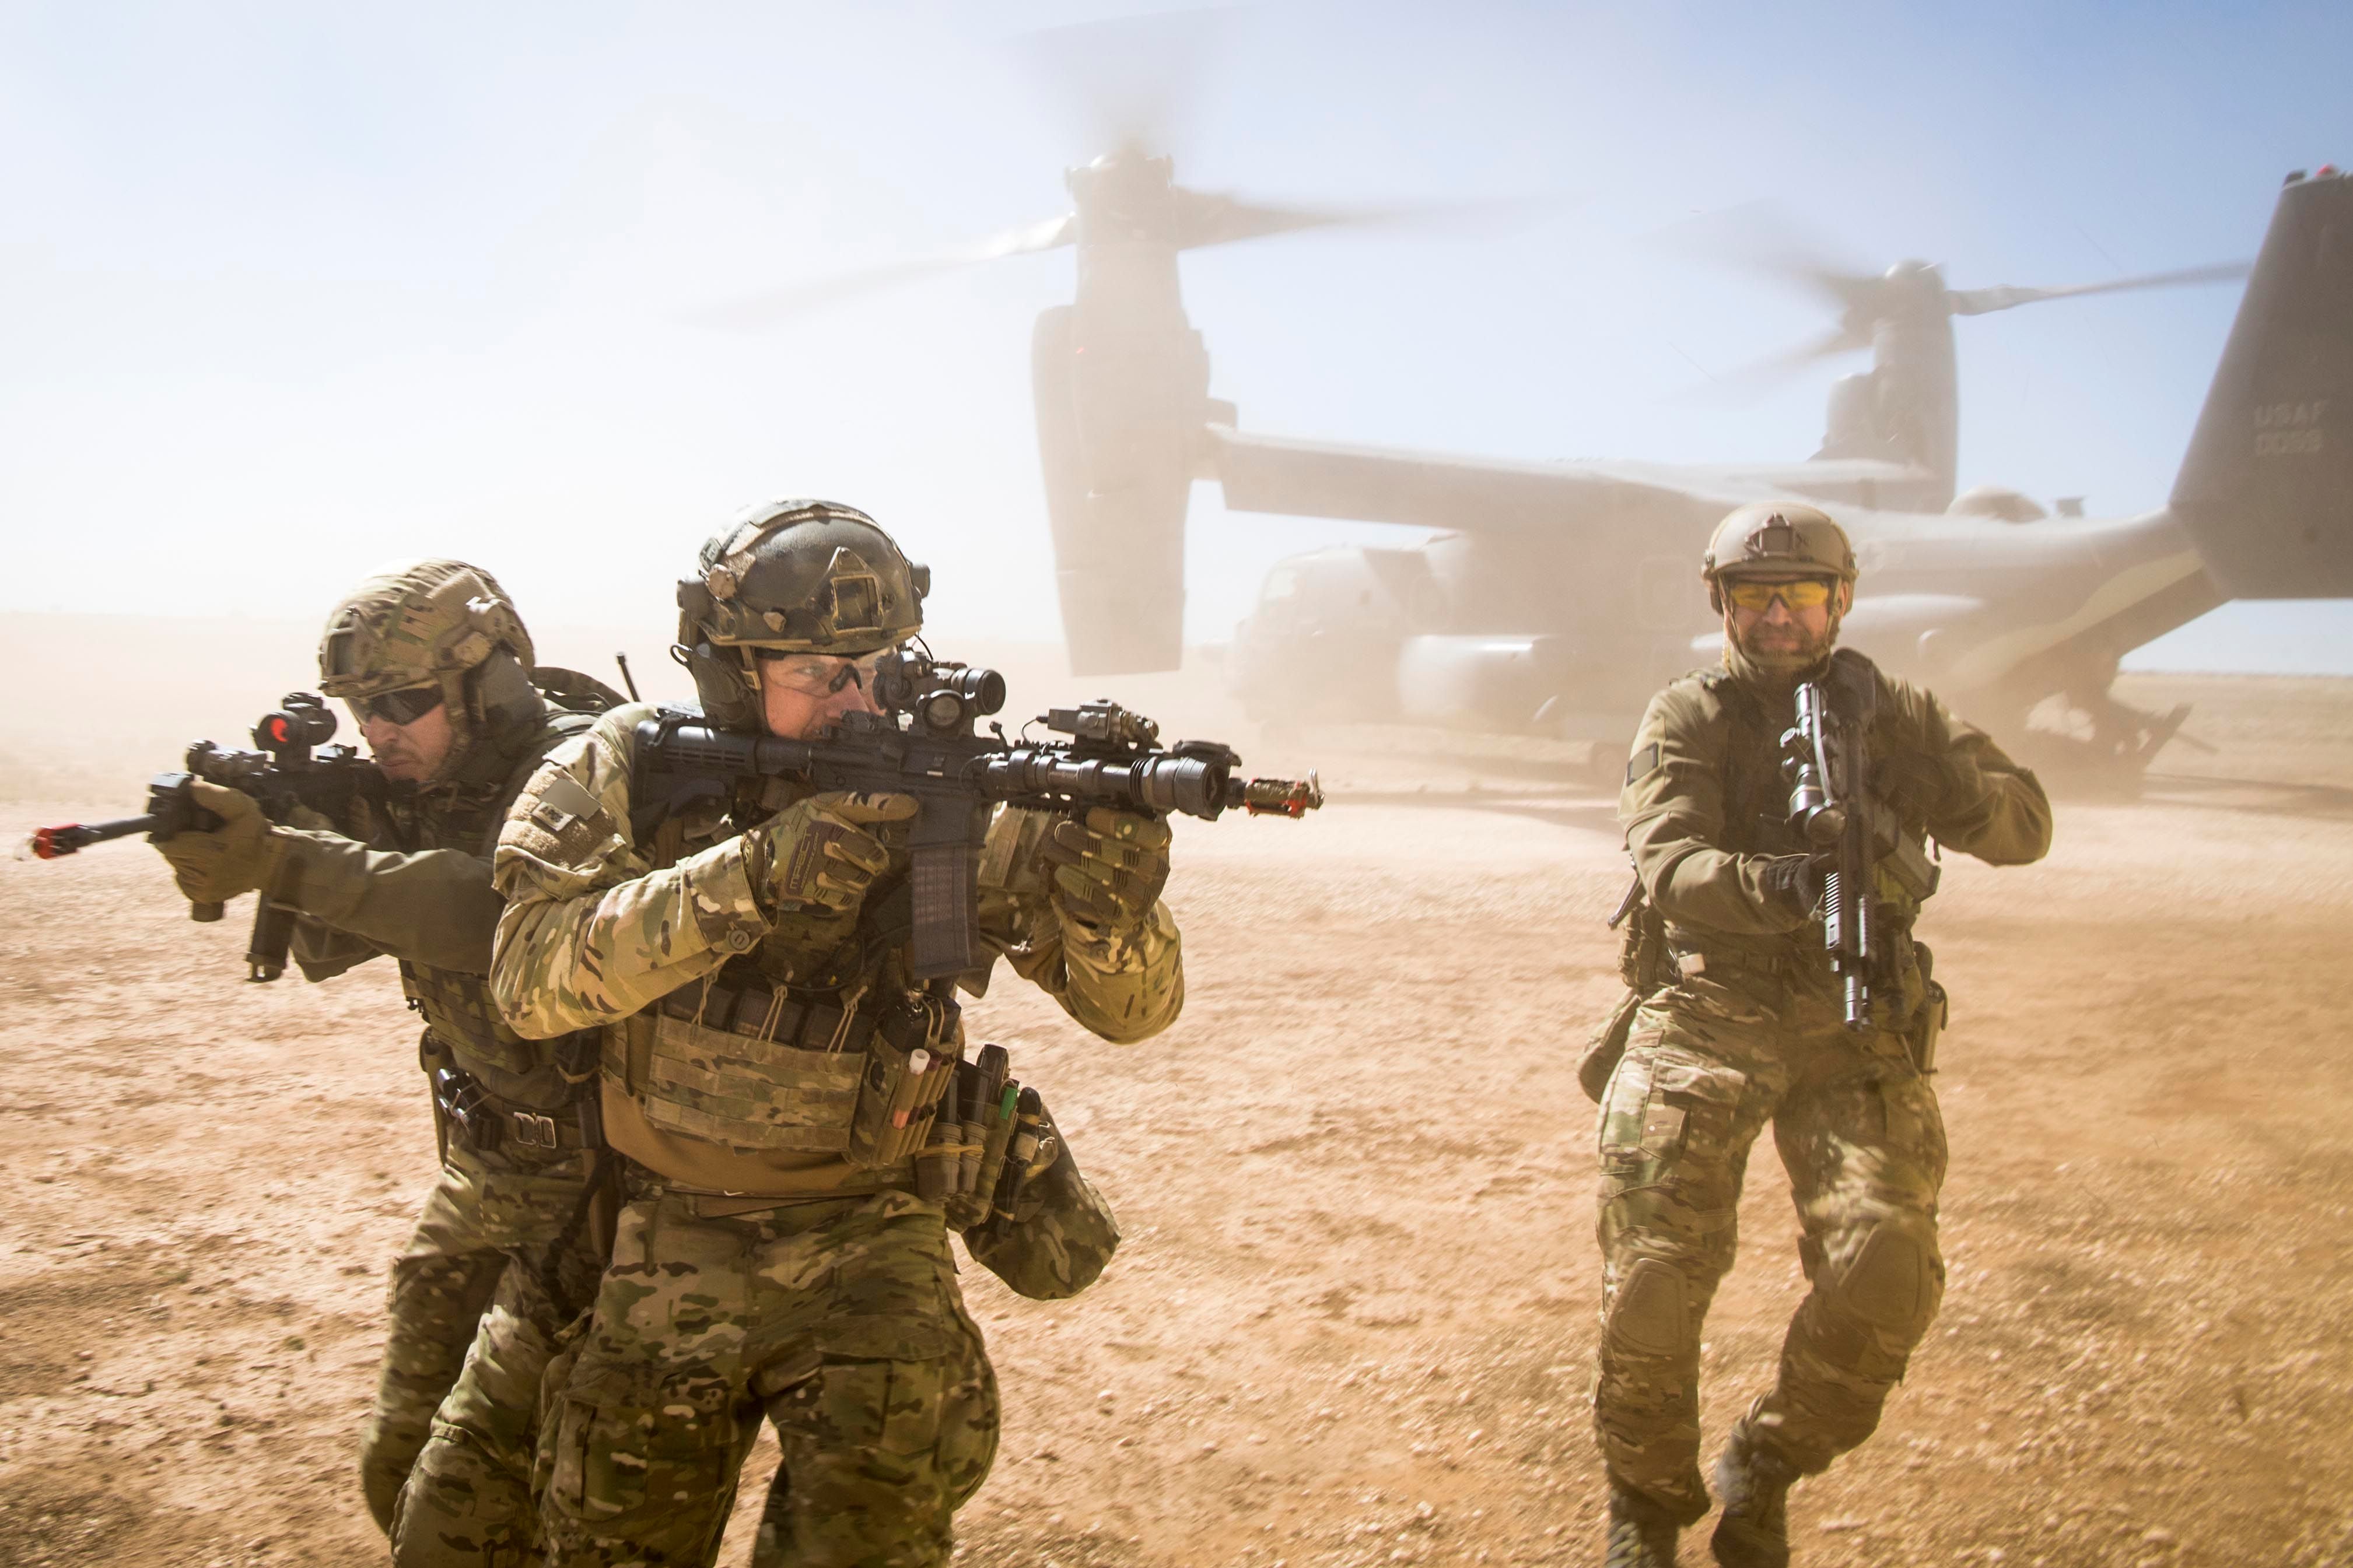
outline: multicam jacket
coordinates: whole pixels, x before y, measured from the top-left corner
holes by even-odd
[[[908,865],[902,844],[858,915],[765,911],[750,881],[741,834],[809,792],[784,780],[764,780],[657,824],[632,823],[636,725],[657,715],[651,707],[634,704],[603,715],[588,733],[552,752],[517,798],[498,843],[493,882],[507,904],[499,922],[491,988],[509,1026],[527,1037],[604,1026],[603,1103],[607,1141],[640,1163],[689,1187],[732,1194],[817,1194],[904,1184],[904,1171],[853,1172],[834,1142],[829,1106],[856,1092],[855,1056],[874,1007],[919,990],[908,977],[903,938],[883,913]],[[980,922],[985,943],[1096,1036],[1123,1044],[1153,1036],[1176,1017],[1184,999],[1180,933],[1164,904],[1134,929],[1102,931],[1064,921],[1049,900],[1034,852],[1050,819],[1043,813],[1000,810],[982,853]],[[698,1108],[733,1102],[746,1086],[808,1111],[802,1124],[765,1139]],[[701,1045],[666,1057],[667,1039],[690,1022]],[[986,968],[961,980],[975,995],[987,988]]]

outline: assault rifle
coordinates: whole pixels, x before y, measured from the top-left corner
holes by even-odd
[[[665,709],[638,725],[632,795],[638,834],[697,798],[725,799],[739,780],[776,774],[805,781],[818,790],[911,795],[919,805],[910,828],[913,971],[916,978],[937,982],[979,966],[977,859],[996,804],[1073,812],[1100,805],[1156,816],[1174,811],[1211,821],[1229,808],[1296,818],[1324,804],[1319,780],[1242,779],[1239,754],[1220,742],[1188,741],[1163,749],[1154,721],[1105,699],[1048,712],[1037,721],[1067,741],[1008,740],[1000,723],[976,734],[976,721],[1000,710],[1008,693],[999,672],[933,658],[927,651],[897,650],[880,660],[871,692],[881,713],[850,713],[818,740],[802,741],[717,731],[691,710]]]
[[[355,798],[383,801],[386,781],[381,772],[349,745],[325,745],[336,731],[338,719],[316,693],[292,692],[283,697],[281,708],[265,714],[251,730],[256,751],[227,749],[202,740],[190,744],[184,760],[184,771],[158,773],[151,782],[144,815],[93,824],[67,824],[36,829],[28,845],[34,856],[44,860],[63,858],[93,844],[143,832],[158,843],[181,832],[210,830],[222,825],[219,817],[196,805],[190,785],[198,778],[255,798],[270,821],[284,824],[298,805],[338,818]],[[259,892],[248,953],[248,979],[271,982],[284,972],[297,909],[274,900],[267,888]],[[225,912],[221,902],[192,903],[190,919],[202,922],[218,921]]]
[[[1876,673],[1866,658],[1841,649],[1822,680],[1800,683],[1795,691],[1796,724],[1781,738],[1790,783],[1789,822],[1812,847],[1823,868],[1821,901],[1824,943],[1841,984],[1844,1026],[1858,1032],[1872,1026],[1872,988],[1889,980],[1892,954],[1883,938],[1877,879],[1883,869],[1916,901],[1934,892],[1941,869],[1905,834],[1899,816],[1869,790],[1866,737],[1877,706]]]

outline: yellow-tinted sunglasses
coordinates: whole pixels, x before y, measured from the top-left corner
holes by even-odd
[[[1822,578],[1781,582],[1735,581],[1725,584],[1724,592],[1732,604],[1745,610],[1765,612],[1777,596],[1792,613],[1819,607],[1828,603],[1832,588],[1831,583]]]

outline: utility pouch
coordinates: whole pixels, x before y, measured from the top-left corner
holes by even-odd
[[[961,1147],[961,1124],[944,1109],[935,1113],[925,1145],[916,1155],[915,1189],[918,1196],[929,1202],[944,1205],[954,1194]]]
[[[1907,1032],[1907,1043],[1913,1066],[1924,1077],[1934,1074],[1939,1040],[1949,1020],[1949,995],[1940,984],[1929,979],[1925,987],[1926,994]]]
[[[1008,1076],[1009,1058],[1001,1046],[983,1045],[975,1061],[960,1068],[958,1092],[965,1129],[964,1155],[959,1161],[956,1194],[948,1205],[949,1227],[961,1231],[987,1221],[994,1212],[995,1199],[1017,1129],[1020,1086]]]
[[[955,1037],[958,1010],[955,1004],[927,993],[885,1013],[869,1041],[845,1157],[853,1167],[867,1170],[887,1168],[909,1158],[927,1144],[937,1110],[955,1075]]]
[[[1018,1219],[1021,1197],[1028,1182],[1052,1163],[1060,1147],[1059,1135],[1052,1131],[1045,1118],[1041,1096],[1034,1088],[1019,1088],[1003,1167],[995,1188],[991,1215],[981,1224],[1000,1229]]]
[[[1000,1277],[1016,1292],[1034,1300],[1058,1300],[1075,1295],[1093,1282],[1110,1260],[1121,1237],[1114,1215],[1100,1192],[1082,1176],[1068,1145],[1041,1103],[1039,1108],[1040,1132],[1009,1215],[1001,1213],[963,1231],[965,1245],[973,1258]]]
[[[1580,1089],[1598,1106],[1601,1101],[1609,1080],[1626,1049],[1634,1018],[1646,997],[1642,992],[1630,988],[1607,1017],[1594,1031],[1577,1070]]]

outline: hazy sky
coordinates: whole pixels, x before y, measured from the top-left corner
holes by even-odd
[[[389,555],[460,553],[497,571],[532,617],[554,623],[667,621],[672,584],[701,538],[747,500],[814,492],[865,505],[936,568],[939,631],[1052,636],[1048,554],[1027,384],[1030,320],[1070,294],[1069,253],[1025,258],[858,300],[754,336],[711,332],[684,315],[765,287],[914,255],[1064,210],[1060,169],[1092,153],[1084,113],[1022,68],[1016,34],[1119,11],[1104,5],[0,5],[0,607],[311,615]],[[2064,283],[2252,255],[2285,170],[2353,158],[2343,67],[2353,55],[2353,5],[1999,5],[1897,7],[1797,4],[1591,7],[1275,6],[1239,15],[1173,139],[1180,176],[1201,187],[1311,203],[1556,195],[1556,208],[1450,235],[1340,234],[1274,238],[1187,257],[1186,302],[1213,356],[1213,389],[1263,431],[1534,458],[1802,458],[1818,440],[1831,365],[1759,404],[1725,408],[1679,396],[1715,374],[1827,326],[1810,302],[1758,279],[1666,257],[1643,237],[1694,214],[1769,197],[1863,269],[1915,255],[1943,262],[1954,285]],[[1961,323],[1962,475],[2126,514],[2163,500],[2236,304],[2236,286],[2060,303]],[[1224,514],[1208,484],[1193,500],[1191,635],[1221,639],[1280,554],[1387,531]],[[2353,606],[2232,606],[2139,660],[2199,667],[2353,670]]]

